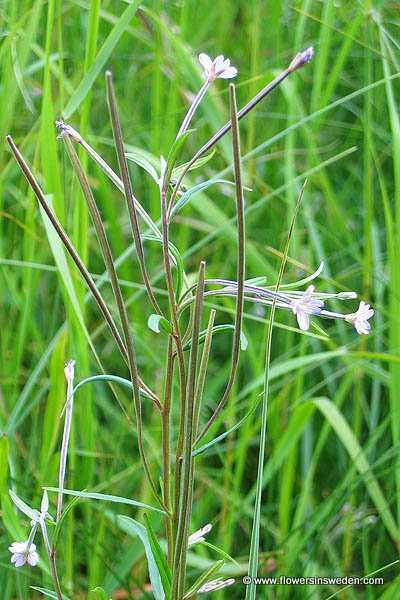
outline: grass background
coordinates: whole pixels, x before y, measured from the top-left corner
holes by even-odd
[[[58,416],[65,400],[64,362],[74,356],[78,381],[100,371],[89,338],[106,373],[128,376],[99,313],[73,268],[68,266],[53,235],[45,226],[36,202],[6,147],[5,134],[13,135],[93,274],[99,276],[105,271],[86,210],[62,143],[57,141],[54,120],[66,112],[69,121],[116,168],[105,98],[104,70],[112,69],[127,147],[144,149],[156,165],[173,141],[191,97],[203,80],[197,60],[198,52],[227,55],[238,69],[237,103],[242,106],[307,46],[315,45],[315,60],[288,80],[241,123],[244,177],[247,185],[247,278],[263,275],[273,284],[298,193],[306,176],[309,180],[292,242],[285,281],[311,274],[323,259],[326,265],[317,287],[321,291],[357,290],[376,309],[371,336],[361,339],[347,324],[321,322],[329,338],[316,329],[301,335],[291,314],[278,314],[273,341],[267,456],[264,478],[259,575],[365,575],[382,568],[385,586],[349,586],[340,598],[396,598],[400,593],[397,556],[399,518],[400,362],[400,275],[398,264],[400,213],[400,127],[398,111],[399,7],[395,2],[263,1],[146,2],[126,24],[120,18],[129,5],[119,1],[3,0],[0,6],[0,96],[0,428],[0,485],[2,520],[0,527],[0,598],[36,598],[29,585],[51,586],[41,540],[41,569],[16,571],[9,561],[8,544],[27,537],[28,523],[18,520],[6,492],[10,486],[32,506],[39,506],[42,485],[56,485],[61,422]],[[211,597],[243,599],[254,498],[260,418],[257,412],[236,433],[198,459],[193,530],[210,521],[215,525],[208,539],[234,556],[242,566],[225,568],[239,583]],[[140,542],[116,529],[111,515],[123,512],[141,520],[141,514],[124,507],[85,502],[69,515],[59,556],[64,588],[73,598],[87,596],[100,584],[114,597],[145,598],[146,567]],[[105,384],[84,387],[77,395],[67,485],[153,502],[139,466],[135,435]],[[142,290],[122,198],[98,169],[83,156],[109,235],[127,300],[143,378],[162,393],[166,338],[147,330],[147,319],[152,310]],[[215,185],[185,208],[172,226],[172,240],[185,256],[187,276],[195,275],[201,258],[207,261],[207,277],[235,277],[234,197],[230,188]],[[262,392],[266,315],[248,304],[243,325],[250,346],[242,357],[233,395],[209,439],[235,423]],[[228,119],[227,83],[217,80],[198,111],[184,161]],[[204,416],[218,401],[229,372],[231,338],[228,333],[215,339],[206,390]],[[343,586],[310,587],[258,587],[257,598],[328,598]],[[136,195],[156,220],[160,212],[156,185],[140,170],[132,166]],[[160,424],[153,410],[145,407],[146,441],[155,475],[160,467]],[[226,137],[200,175],[232,177],[230,140]],[[162,297],[160,248],[147,246],[147,263]],[[216,556],[205,547],[189,557],[191,577]],[[233,322],[235,305],[228,299],[218,302],[217,323]],[[101,282],[103,292],[114,309],[109,285]],[[153,527],[163,536],[161,521],[152,515]],[[129,396],[118,389],[119,400],[129,407]],[[77,88],[88,72],[94,75],[84,88]],[[350,302],[340,310],[356,310],[357,302]],[[194,185],[198,171],[186,183]]]

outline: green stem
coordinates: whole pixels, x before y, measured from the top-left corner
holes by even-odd
[[[174,331],[172,335],[175,343],[178,363],[180,382],[180,398],[181,402],[180,413],[180,427],[176,452],[176,456],[174,478],[174,509],[172,522],[173,530],[173,536],[175,537],[178,519],[179,497],[182,455],[184,432],[184,423],[186,407],[186,371],[182,343],[179,326],[179,322],[171,266],[169,250],[169,224],[167,218],[167,208],[166,191],[170,182],[166,181],[164,187],[160,190],[161,202],[163,246],[163,258],[169,301],[170,310]]]
[[[55,549],[52,549],[50,545],[48,536],[47,532],[47,528],[44,520],[41,520],[40,523],[44,541],[50,564],[52,577],[57,597],[58,600],[63,600],[63,597],[56,567],[55,556]]]
[[[162,416],[162,436],[163,458],[163,499],[167,508],[171,513],[171,476],[170,425],[171,402],[173,378],[174,357],[173,348],[173,341],[170,336],[168,343],[168,354],[166,371],[165,394]],[[172,565],[173,545],[172,519],[167,517],[166,522],[167,551],[168,557],[168,562],[170,566]]]
[[[195,305],[191,345],[188,372],[187,395],[184,429],[184,440],[182,460],[182,469],[179,499],[179,514],[174,557],[171,600],[178,600],[183,597],[186,574],[186,562],[187,546],[192,508],[194,473],[192,451],[194,436],[195,397],[198,353],[204,288],[205,263],[203,260],[200,265]]]
[[[195,397],[194,422],[194,436],[197,437],[201,405],[201,401],[203,393],[208,363],[210,354],[213,331],[213,327],[216,313],[216,309],[211,309],[210,315],[205,337],[201,361],[199,369],[198,381],[197,381]]]

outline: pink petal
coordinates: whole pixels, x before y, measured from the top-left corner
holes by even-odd
[[[238,72],[237,68],[233,67],[230,67],[225,70],[219,75],[219,78],[225,79],[229,79],[234,77],[236,76]]]
[[[9,548],[8,547],[9,551],[14,553],[17,552],[24,552],[26,549],[26,542],[13,542]]]
[[[201,53],[198,58],[200,63],[206,71],[210,71],[213,63],[212,62],[211,58],[206,54],[205,53]]]
[[[216,71],[222,70],[221,69],[222,66],[223,68],[224,60],[224,56],[222,55],[220,55],[216,57],[216,58],[213,62],[214,67]]]
[[[16,554],[12,557],[11,562],[14,562],[16,567],[18,568],[24,565],[25,563],[25,558],[23,554]],[[17,560],[13,561],[13,559],[15,556]]]
[[[28,555],[27,560],[30,566],[36,566],[39,560],[38,555],[36,552],[29,552]]]
[[[308,314],[304,311],[300,309],[296,311],[296,316],[299,327],[301,330],[306,331],[309,329],[310,323],[310,319]]]
[[[218,66],[218,70],[220,71],[224,71],[230,67],[230,61],[229,59],[225,59],[220,66],[219,64]]]

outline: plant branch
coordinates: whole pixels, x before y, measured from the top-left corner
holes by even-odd
[[[230,105],[232,129],[232,140],[233,150],[237,219],[237,290],[234,340],[233,344],[231,370],[228,382],[224,393],[221,400],[209,421],[197,438],[196,444],[202,439],[214,422],[222,410],[229,396],[235,379],[240,351],[241,336],[243,315],[244,297],[245,267],[245,222],[243,190],[240,160],[241,162],[240,140],[237,109],[236,104],[235,88],[234,84],[230,84],[229,88],[230,96]]]
[[[81,186],[95,229],[110,280],[121,321],[128,357],[128,364],[132,375],[134,368],[133,362],[136,362],[135,353],[131,330],[126,308],[118,278],[111,250],[101,216],[93,195],[90,185],[84,172],[78,156],[72,143],[68,135],[64,139],[70,159],[74,168]],[[160,412],[162,408],[159,400],[156,394],[149,389],[139,377],[139,382],[141,387],[150,393],[150,396]]]
[[[237,113],[237,119],[241,120],[292,73],[296,71],[309,62],[313,55],[312,48],[298,54],[286,70],[282,72],[271,82],[266,86],[252,99]],[[202,146],[187,164],[185,169],[177,180],[176,185],[172,193],[168,209],[168,218],[171,219],[172,210],[178,190],[179,190],[183,180],[189,170],[194,163],[217,143],[232,127],[232,120],[230,120],[207,142]]]
[[[117,103],[114,91],[111,72],[107,71],[106,75],[107,95],[114,140],[116,147],[117,157],[124,187],[124,191],[128,209],[133,237],[144,283],[146,287],[150,300],[157,314],[162,315],[162,312],[153,293],[146,268],[140,230],[137,215],[137,201],[133,193],[129,172],[124,149],[123,139],[119,117]]]

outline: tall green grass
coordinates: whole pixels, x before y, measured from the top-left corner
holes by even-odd
[[[388,2],[338,4],[330,0],[284,3],[207,1],[175,3],[145,2],[138,12],[139,3],[67,1],[4,0],[1,6],[0,86],[0,328],[0,502],[0,598],[38,598],[29,586],[52,587],[43,550],[39,569],[14,569],[7,549],[11,541],[25,539],[28,523],[20,520],[7,494],[10,487],[32,506],[40,505],[41,485],[56,485],[61,431],[60,413],[65,399],[62,365],[72,356],[77,360],[77,380],[103,372],[128,376],[96,307],[44,218],[6,147],[5,135],[12,133],[116,316],[109,284],[94,233],[64,146],[56,140],[55,120],[64,115],[116,169],[103,72],[112,71],[127,148],[145,148],[155,166],[174,140],[190,96],[203,82],[197,59],[199,52],[227,55],[238,69],[237,95],[240,108],[305,46],[315,45],[315,61],[288,80],[241,123],[243,182],[253,190],[246,193],[247,277],[265,275],[272,285],[276,280],[293,212],[305,175],[309,178],[290,248],[284,282],[312,273],[323,259],[325,264],[319,291],[355,290],[376,308],[371,335],[362,339],[341,323],[322,322],[326,334],[313,328],[307,336],[297,331],[293,315],[276,313],[272,343],[265,459],[260,520],[258,576],[362,576],[380,570],[384,586],[295,586],[258,586],[256,598],[396,598],[400,592],[397,558],[400,500],[399,455],[400,284],[398,264],[400,216],[398,7]],[[211,597],[244,599],[246,591],[240,579],[247,573],[262,417],[259,408],[233,434],[198,457],[192,531],[212,521],[208,540],[236,558],[240,566],[229,564],[223,573],[238,580],[234,586]],[[114,516],[122,512],[143,523],[143,510],[86,500],[68,514],[59,551],[63,587],[71,597],[95,597],[90,590],[101,585],[111,597],[150,598],[143,545],[131,531],[124,531]],[[132,415],[130,393],[98,381],[77,391],[67,486],[153,503],[138,459],[136,433],[124,416],[114,395]],[[144,292],[122,198],[101,171],[82,155],[112,245],[136,343],[140,372],[162,394],[165,357],[163,339],[147,329],[147,318],[153,310]],[[198,195],[177,217],[170,234],[185,260],[189,279],[195,278],[200,260],[206,260],[208,277],[236,277],[234,193],[220,184]],[[250,346],[241,356],[237,380],[226,410],[206,441],[237,423],[262,394],[266,331],[269,316],[246,304],[243,327]],[[185,161],[229,118],[228,88],[220,80],[209,92],[195,118]],[[231,336],[228,332],[214,339],[205,396],[211,410],[223,392],[230,369]],[[160,216],[157,188],[148,176],[132,164],[135,193],[156,222]],[[145,443],[154,477],[161,463],[161,428],[151,409],[145,408]],[[204,176],[233,177],[230,140],[223,138],[212,161],[203,167]],[[188,573],[194,580],[216,557],[205,545],[188,556]],[[151,279],[160,286],[161,249],[154,243],[146,248]],[[235,304],[229,298],[204,306],[218,308],[217,322],[234,322]],[[152,526],[161,539],[164,535],[160,518],[151,513]],[[185,182],[194,186],[198,171]]]

